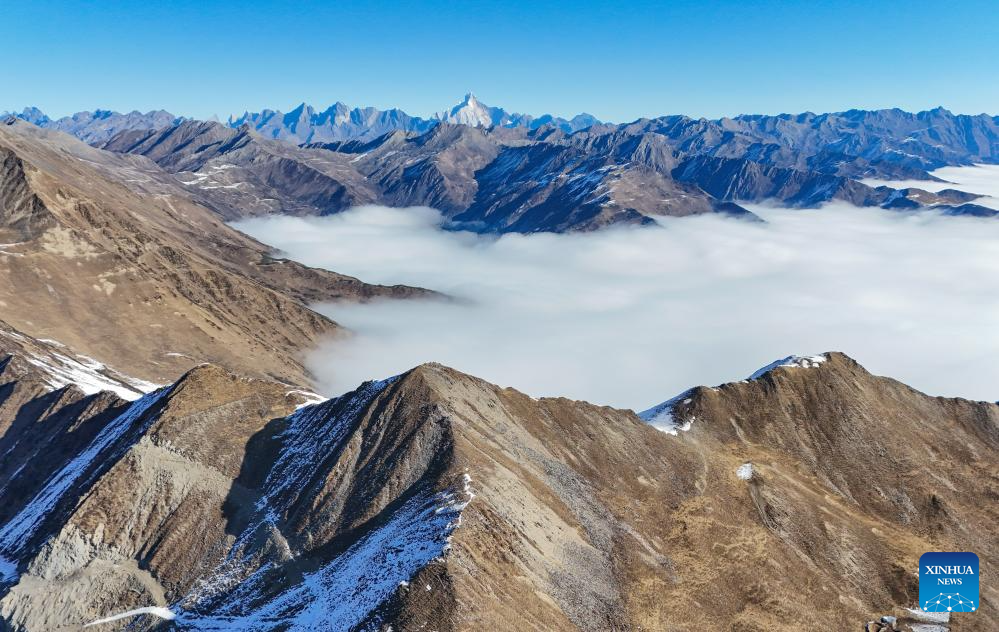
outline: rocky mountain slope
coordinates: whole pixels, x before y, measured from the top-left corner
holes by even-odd
[[[195,368],[178,381],[129,405],[109,395],[85,397],[71,388],[50,392],[16,357],[5,361],[0,392],[0,443],[15,447],[0,469],[0,566],[4,574],[0,615],[12,630],[120,629],[255,630],[480,630],[853,630],[893,616],[899,629],[914,630],[918,556],[927,550],[973,550],[982,558],[983,575],[995,574],[998,464],[999,405],[929,397],[890,379],[875,377],[841,353],[779,361],[742,382],[694,389],[642,415],[563,399],[535,399],[438,365],[427,365],[310,407],[278,383],[241,378],[211,365]],[[999,594],[984,582],[981,612],[934,624],[954,630],[989,630]],[[40,463],[24,440],[35,428],[33,407],[47,410],[46,450],[59,457]],[[27,477],[16,473],[21,468],[46,468]]]
[[[235,131],[212,123],[188,122],[163,130],[135,130],[122,133],[101,146],[107,150],[145,155],[176,175],[225,217],[278,213],[325,215],[361,204],[424,205],[440,209],[451,226],[487,232],[518,232],[588,230],[619,223],[653,223],[656,217],[716,213],[752,216],[737,202],[773,200],[794,207],[814,207],[833,200],[900,210],[934,208],[947,213],[995,216],[997,211],[974,203],[975,195],[955,190],[932,193],[914,188],[901,190],[866,185],[853,178],[862,175],[901,175],[897,170],[868,167],[877,149],[850,146],[860,154],[851,158],[839,153],[838,167],[792,159],[781,143],[809,152],[825,151],[826,125],[789,127],[786,138],[757,122],[739,133],[717,130],[704,121],[659,119],[620,126],[598,125],[569,135],[549,125],[537,128],[477,125],[471,113],[463,125],[442,123],[423,133],[392,132],[370,141],[312,143],[298,147],[265,138],[247,126]],[[924,169],[971,160],[996,160],[991,150],[970,156],[968,146],[920,163]],[[840,140],[849,132],[837,128]],[[474,116],[487,117],[487,108]],[[875,144],[883,149],[884,137]]]
[[[93,358],[77,353],[56,340],[32,338],[0,320],[0,356],[17,356],[17,363],[24,363],[48,389],[58,389],[71,385],[88,395],[107,390],[126,400],[134,400],[148,392],[156,389],[159,385],[125,375]]]
[[[297,357],[320,337],[338,332],[336,324],[305,306],[319,300],[364,300],[379,296],[403,297],[428,294],[412,288],[371,286],[346,276],[306,267],[275,256],[267,247],[225,225],[214,211],[200,202],[176,178],[145,158],[100,151],[62,133],[44,130],[20,120],[0,124],[0,310],[7,323],[32,336],[56,340],[131,376],[158,383],[170,381],[177,373],[203,361],[219,362],[250,374],[307,385],[309,378]]]
[[[934,208],[949,214],[996,216],[997,210],[974,203],[975,195],[950,189],[941,192],[866,186],[860,177],[930,179],[929,171],[945,166],[999,162],[999,119],[986,115],[955,115],[941,108],[913,114],[900,110],[852,111],[817,115],[744,116],[714,120],[669,116],[623,124],[603,124],[583,114],[570,120],[512,114],[483,104],[469,93],[463,102],[429,120],[411,117],[398,110],[350,109],[339,103],[320,113],[303,104],[288,114],[269,110],[219,123],[181,120],[120,124],[115,135],[58,123],[91,143],[115,151],[146,155],[177,175],[226,218],[267,213],[330,214],[363,203],[428,205],[440,208],[455,227],[492,232],[588,230],[615,223],[652,223],[655,217],[720,212],[749,216],[737,203],[771,200],[793,207],[813,207],[835,200],[899,210]],[[26,112],[20,116],[45,125],[56,125],[38,112]]]

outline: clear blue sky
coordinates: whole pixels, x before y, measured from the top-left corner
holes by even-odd
[[[495,2],[270,1],[136,2],[108,0],[102,3],[36,1],[0,3],[0,27],[5,55],[0,67],[0,111],[34,104],[54,116],[97,107],[120,110],[165,108],[177,114],[202,117],[271,108],[287,110],[303,100],[321,108],[339,100],[351,105],[396,106],[423,116],[453,104],[469,89],[484,102],[520,112],[571,115],[584,110],[612,122],[670,113],[710,116],[888,107],[923,110],[940,104],[956,112],[999,114],[999,4],[998,0],[944,2],[877,0],[618,2]]]

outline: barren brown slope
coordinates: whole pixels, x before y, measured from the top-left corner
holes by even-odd
[[[3,456],[0,463],[0,523],[6,523],[14,516],[26,497],[34,497],[53,473],[65,466],[115,416],[124,410],[127,403],[109,392],[88,395],[73,385],[53,389],[44,373],[27,361],[24,356],[10,355],[0,351],[0,452]]]
[[[295,402],[280,385],[241,379],[214,367],[200,367],[147,403],[101,457],[101,473],[73,488],[39,527],[32,546],[19,547],[4,538],[14,520],[0,528],[0,552],[17,563],[17,576],[0,602],[0,612],[13,630],[73,629],[90,620],[140,606],[170,607],[173,629],[483,630],[857,630],[882,615],[905,615],[915,605],[918,556],[929,550],[975,550],[989,576],[995,573],[999,405],[925,396],[890,379],[875,377],[845,356],[831,353],[813,368],[778,367],[746,382],[693,390],[680,399],[672,414],[690,430],[666,435],[628,412],[562,399],[534,399],[438,365],[427,365],[285,417]],[[984,582],[980,612],[949,623],[951,630],[992,629],[999,595]],[[155,628],[162,620],[142,615],[97,629]],[[22,498],[13,510],[28,517],[49,494]]]
[[[297,359],[300,351],[313,345],[319,337],[339,331],[333,322],[305,307],[304,301],[340,299],[363,300],[378,296],[404,297],[427,293],[415,288],[372,286],[351,278],[272,257],[265,246],[226,226],[215,213],[193,201],[174,178],[143,157],[119,155],[95,149],[64,134],[46,131],[20,121],[0,127],[0,317],[33,336],[52,338],[141,378],[164,383],[199,361],[216,362],[248,374],[307,384],[308,375]]]
[[[917,603],[918,555],[929,550],[974,550],[983,560],[983,574],[993,572],[997,557],[995,530],[999,484],[999,406],[928,397],[892,380],[873,376],[844,355],[833,354],[816,369],[778,368],[756,380],[694,391],[676,413],[693,425],[675,437],[654,430],[627,413],[565,400],[534,400],[445,369],[423,370],[423,380],[444,399],[455,436],[455,462],[470,473],[476,493],[452,539],[452,549],[440,564],[428,566],[382,610],[383,623],[414,630],[426,622],[437,629],[798,630],[804,617],[815,630],[851,630],[883,615],[903,615]],[[991,629],[993,618],[963,618],[952,629]],[[983,612],[996,612],[999,592],[983,590]],[[447,586],[446,594],[432,599],[417,587],[427,584]],[[749,481],[737,475],[745,463],[753,464]]]

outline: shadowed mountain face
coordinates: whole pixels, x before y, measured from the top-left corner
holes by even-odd
[[[372,286],[352,278],[278,259],[267,247],[225,225],[215,213],[172,176],[147,159],[98,150],[66,135],[16,121],[0,125],[0,307],[6,323],[28,334],[57,341],[116,367],[128,375],[159,383],[170,381],[177,373],[203,361],[219,362],[251,374],[307,385],[310,381],[297,356],[323,336],[339,331],[336,324],[309,309],[305,303],[332,299],[365,300],[373,297],[427,295],[414,288]]]
[[[0,550],[5,574],[0,613],[11,630],[72,630],[89,621],[143,608],[96,629],[150,629],[170,619],[169,629],[496,630],[800,630],[803,615],[814,630],[856,630],[884,615],[898,616],[901,629],[913,629],[919,554],[929,550],[974,550],[990,577],[996,561],[995,525],[999,405],[926,396],[892,380],[873,376],[844,355],[835,354],[778,362],[742,382],[692,390],[642,415],[563,399],[535,399],[438,365],[427,365],[329,401],[295,410],[301,401],[275,383],[244,379],[212,366],[198,367],[174,384],[128,405],[112,397],[82,406],[79,393],[48,407],[52,461],[45,476],[19,477],[18,467],[39,467],[23,449],[2,464]],[[0,372],[0,442],[13,443],[36,426],[42,399],[54,396],[24,367]],[[953,622],[953,630],[987,629],[988,619],[969,617]],[[982,605],[995,609],[999,594],[983,582]]]

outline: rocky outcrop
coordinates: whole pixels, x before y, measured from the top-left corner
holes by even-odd
[[[6,242],[3,246],[11,246],[38,237],[46,230],[55,225],[55,219],[42,202],[28,185],[24,170],[24,164],[14,152],[0,147],[0,239]]]

